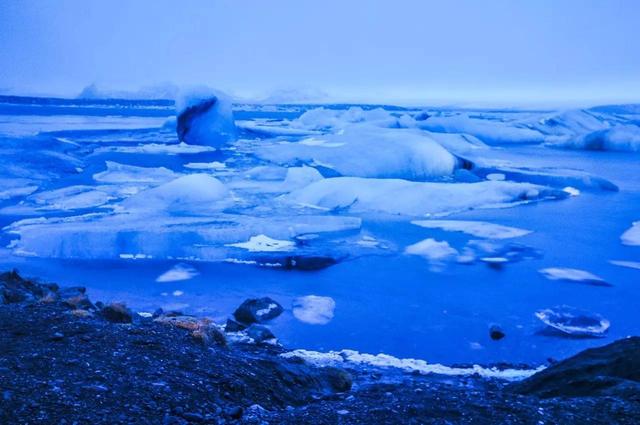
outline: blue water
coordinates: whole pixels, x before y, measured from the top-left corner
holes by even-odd
[[[2,268],[16,267],[26,274],[63,284],[86,285],[93,300],[123,300],[138,311],[152,311],[159,307],[181,309],[190,313],[208,315],[223,322],[246,297],[272,296],[288,310],[271,324],[280,341],[287,347],[326,350],[349,348],[371,353],[383,353],[449,364],[502,362],[542,364],[549,358],[563,358],[582,349],[640,333],[640,318],[637,307],[640,297],[640,271],[612,265],[609,260],[640,261],[640,248],[621,245],[620,236],[640,215],[640,155],[627,153],[568,151],[532,146],[511,146],[495,151],[496,158],[523,162],[536,167],[562,167],[580,169],[608,179],[621,187],[619,192],[587,192],[564,200],[524,205],[512,208],[475,210],[453,215],[452,219],[480,220],[528,229],[534,232],[516,240],[542,251],[542,258],[514,263],[498,270],[480,264],[468,265],[451,264],[442,270],[433,270],[424,259],[395,252],[384,255],[361,256],[317,272],[295,272],[224,263],[192,262],[201,275],[183,282],[156,283],[156,277],[177,263],[172,260],[73,260],[15,257],[7,249],[0,254]],[[545,326],[533,316],[536,310],[566,304],[601,314],[612,322],[605,339],[575,339],[552,337],[539,333]],[[454,248],[462,248],[471,237],[463,234],[423,228],[409,224],[408,220],[366,218],[362,229],[401,248],[429,237],[448,241]],[[85,176],[96,172],[105,159],[145,166],[163,166],[177,170],[186,162],[218,161],[219,152],[182,156],[105,154],[91,158],[82,175],[70,176],[51,183],[51,188],[81,183]],[[290,308],[295,297],[313,294],[331,297],[336,301],[335,317],[326,325],[308,325],[295,319]],[[152,128],[123,133],[113,129],[91,131],[91,116],[87,114],[84,128],[64,134],[92,144],[111,137],[111,144],[124,137],[147,141],[172,137],[172,133]],[[547,267],[571,267],[591,271],[611,283],[611,288],[547,280],[537,270]],[[500,324],[508,336],[499,342],[491,341],[487,330],[492,323]],[[243,119],[269,116],[265,111],[243,111]],[[0,224],[5,225],[21,217],[3,216]],[[0,122],[11,123],[10,115],[0,116]],[[29,120],[23,116],[21,129],[28,128]],[[46,112],[55,120],[55,110]],[[122,120],[139,118],[119,116]],[[178,289],[184,295],[172,295]],[[273,119],[283,118],[274,112]]]

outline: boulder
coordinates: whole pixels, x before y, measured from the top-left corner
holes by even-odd
[[[104,318],[109,321],[115,323],[131,323],[133,320],[133,314],[131,310],[127,308],[125,304],[121,303],[111,303],[102,308],[101,313]]]
[[[244,330],[248,327],[234,320],[230,319],[228,319],[226,323],[225,330],[227,332],[239,332]]]
[[[629,337],[601,347],[586,350],[566,360],[559,362],[540,372],[520,382],[510,385],[511,390],[521,394],[534,395],[544,398],[557,397],[586,397],[603,395],[626,397],[635,394],[636,399],[640,399],[640,337]]]
[[[246,330],[247,335],[253,339],[256,343],[260,343],[275,338],[275,336],[270,329],[263,325],[253,324]]]
[[[257,299],[250,299],[246,300],[238,307],[234,313],[235,320],[245,324],[262,323],[273,319],[279,316],[284,310],[280,304],[274,300],[268,297],[265,297]]]
[[[496,325],[492,325],[489,330],[489,334],[491,339],[496,341],[500,340],[506,336],[505,332],[504,332],[500,326]]]

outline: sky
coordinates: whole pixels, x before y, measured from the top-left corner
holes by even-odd
[[[640,102],[640,0],[445,0],[437,1],[285,0],[256,1],[75,0],[0,0],[0,93],[75,96],[91,82],[102,88],[128,90],[169,82],[181,85],[208,85],[238,97],[261,98],[276,90],[290,90],[325,94],[329,100],[401,103],[450,103],[523,104]]]

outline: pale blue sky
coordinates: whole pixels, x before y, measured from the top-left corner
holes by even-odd
[[[206,84],[242,96],[260,96],[276,88],[308,87],[323,90],[338,100],[408,102],[482,102],[503,104],[640,101],[640,1],[602,0],[373,1],[302,1],[249,1],[77,0],[37,1],[0,0],[0,89],[6,92],[74,95],[92,81],[106,87],[131,89],[167,81],[183,84]]]

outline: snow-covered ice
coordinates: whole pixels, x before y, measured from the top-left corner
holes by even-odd
[[[623,244],[633,246],[640,246],[640,221],[632,223],[632,227],[625,231],[620,237]]]
[[[296,243],[290,241],[274,239],[262,234],[261,235],[253,236],[246,242],[242,242],[230,244],[227,244],[227,246],[245,249],[251,252],[275,252],[288,251],[292,250]]]

